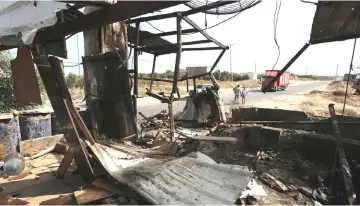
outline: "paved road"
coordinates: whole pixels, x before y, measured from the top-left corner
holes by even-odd
[[[283,95],[296,93],[325,85],[330,83],[330,81],[319,81],[315,82],[312,82],[303,84],[295,85],[290,85],[285,91],[271,92],[263,93],[259,90],[255,90],[249,91],[249,92],[246,99],[247,103],[248,103],[266,98],[269,98]],[[167,104],[153,104],[151,105],[150,105],[138,107],[138,112],[142,112],[145,116],[150,116],[158,113],[162,110],[167,110]],[[176,112],[182,111],[185,105],[185,101],[177,101],[179,102],[174,102],[173,107],[174,113],[178,113]],[[225,95],[221,95],[225,106],[229,106],[232,101],[233,101],[234,95],[232,94],[229,94]],[[140,118],[142,117],[137,117]]]

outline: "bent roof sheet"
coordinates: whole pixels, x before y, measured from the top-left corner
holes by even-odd
[[[38,42],[48,41],[60,36],[63,36],[81,31],[85,29],[96,28],[100,25],[104,25],[110,23],[123,20],[159,10],[180,4],[181,2],[162,1],[156,2],[152,1],[136,2],[136,3],[129,1],[120,1],[100,11],[94,12],[94,15],[85,15],[71,21],[66,21],[62,23],[58,21],[57,12],[61,10],[69,9],[66,3],[51,1],[0,1],[0,47],[3,48],[15,46],[20,46],[32,44],[34,40]],[[118,8],[128,11],[123,14],[125,15],[114,14],[114,11],[122,12]],[[109,14],[105,16],[101,14],[109,10]],[[89,21],[96,16],[97,21]],[[86,25],[86,28],[83,26],[85,21]]]
[[[357,24],[359,20],[360,14],[360,1],[320,1],[317,3],[317,7],[314,18],[312,28],[310,39],[310,43],[314,44],[319,43],[345,40],[355,38],[356,34],[356,30]],[[359,37],[360,31],[360,26],[357,33]]]

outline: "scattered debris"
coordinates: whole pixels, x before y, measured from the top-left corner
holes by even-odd
[[[281,192],[287,192],[289,190],[287,186],[285,185],[279,180],[271,175],[267,174],[268,173],[264,173],[259,176],[259,177],[264,183],[269,185],[269,186],[274,188]]]
[[[111,196],[115,194],[114,193],[107,190],[95,187],[91,187],[83,190],[77,191],[74,192],[75,199],[76,197],[77,204],[84,204],[93,202],[97,200],[103,199]]]
[[[257,198],[258,197],[265,197],[269,195],[265,192],[265,191],[262,186],[256,183],[255,179],[252,179],[248,184],[246,190],[241,193],[240,198],[243,199],[247,198],[249,196]]]

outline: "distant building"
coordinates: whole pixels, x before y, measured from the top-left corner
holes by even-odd
[[[350,74],[350,82],[354,82],[357,76],[357,74]],[[347,81],[348,79],[348,74],[345,74],[343,78],[343,81]]]

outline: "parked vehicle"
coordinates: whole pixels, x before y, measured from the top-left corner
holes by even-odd
[[[196,93],[203,92],[201,91],[206,91],[206,88],[211,88],[213,90],[214,88],[212,84],[200,84],[196,86]],[[189,95],[192,95],[193,94],[194,90],[190,90],[189,93]]]
[[[356,94],[360,94],[360,74],[358,75],[357,75],[353,85],[352,88],[356,90]]]
[[[277,81],[276,81],[270,86],[270,90],[273,91],[284,90],[288,87],[289,83],[290,76],[290,72],[284,72]],[[281,70],[266,70],[261,81],[261,91],[263,91],[264,92],[268,84],[280,71]]]

